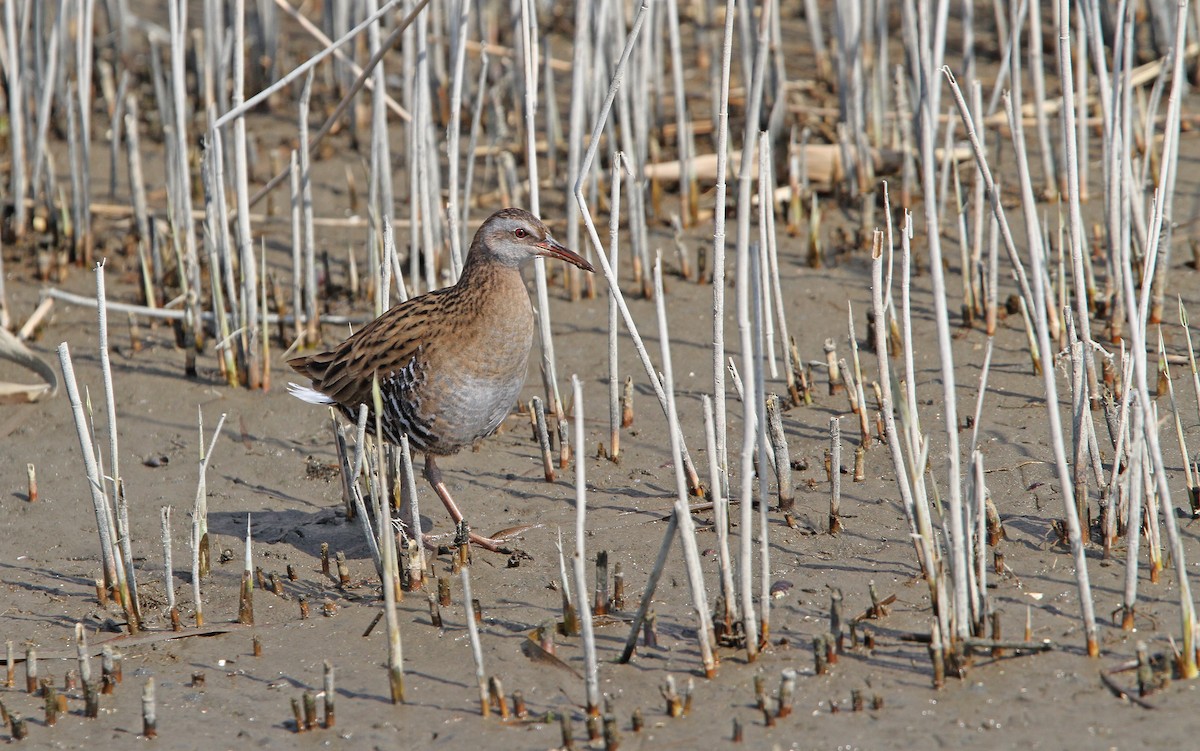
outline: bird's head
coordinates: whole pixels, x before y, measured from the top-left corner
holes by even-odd
[[[493,261],[507,266],[518,267],[528,260],[538,256],[561,259],[589,272],[594,272],[594,267],[582,257],[555,240],[550,231],[542,221],[528,211],[515,208],[506,208],[497,212],[487,219],[477,232],[471,250],[472,254],[483,253]]]

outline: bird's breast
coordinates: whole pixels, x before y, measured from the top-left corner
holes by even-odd
[[[493,309],[484,322],[461,328],[457,335],[442,343],[445,348],[440,368],[430,374],[423,391],[435,397],[426,404],[445,453],[450,453],[494,432],[513,407],[525,382],[534,331],[534,319],[528,296],[522,284],[519,295],[510,294],[502,311]]]

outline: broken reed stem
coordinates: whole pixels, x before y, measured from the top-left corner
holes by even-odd
[[[126,611],[130,633],[138,632],[138,624],[129,604],[124,577],[119,573],[117,556],[112,537],[111,511],[105,496],[90,432],[84,412],[67,343],[63,341],[58,348],[60,363],[69,403],[71,407],[84,464],[85,472],[91,495],[100,541],[106,589],[116,587],[122,594],[122,604]]]
[[[153,739],[157,737],[157,720],[155,679],[151,676],[143,687],[142,696],[143,736],[147,739]]]
[[[716,659],[713,649],[711,617],[695,534],[695,529],[688,503],[687,482],[682,459],[679,424],[675,395],[671,352],[662,275],[661,252],[656,259],[654,269],[655,298],[663,367],[663,379],[667,394],[669,431],[677,488],[677,495],[674,506],[674,514],[679,520],[681,545],[689,581],[691,596],[698,619],[697,635],[705,675],[710,679],[716,677]]]
[[[115,502],[116,553],[121,557],[120,566],[125,576],[125,589],[130,601],[125,610],[140,624],[140,609],[129,529],[128,506],[120,473],[115,401],[108,340],[107,311],[104,304],[106,295],[105,288],[104,261],[99,261],[94,268],[97,296],[98,345],[105,397],[109,440],[109,458],[111,473],[112,496]],[[131,624],[131,632],[136,631],[138,624]]]
[[[1177,575],[1181,610],[1182,644],[1179,669],[1185,679],[1194,678],[1198,672],[1194,647],[1194,634],[1195,615],[1186,570],[1183,545],[1180,538],[1158,436],[1157,417],[1147,384],[1148,380],[1145,343],[1145,327],[1148,320],[1152,281],[1158,252],[1159,229],[1162,221],[1161,208],[1156,205],[1154,229],[1147,249],[1139,297],[1134,295],[1132,273],[1133,267],[1128,243],[1121,243],[1121,265],[1130,272],[1123,274],[1125,305],[1129,327],[1135,379],[1133,385],[1140,409],[1144,416],[1143,426],[1146,448],[1153,470],[1150,481],[1154,482],[1166,528]],[[1089,654],[1095,654],[1092,650],[1095,638],[1093,630],[1089,635]],[[1136,534],[1137,526],[1130,526],[1128,534]],[[1159,514],[1149,514],[1151,521],[1157,520]]]
[[[488,694],[488,683],[484,667],[483,658],[478,629],[473,612],[473,601],[470,577],[470,566],[462,566],[461,571],[463,593],[464,613],[475,666],[479,693],[481,715],[486,718],[490,715],[490,704]]]
[[[167,611],[173,630],[178,632],[182,628],[175,596],[173,573],[173,548],[171,536],[171,519],[172,507],[168,505],[160,508],[161,534],[161,543],[163,551],[163,569]]]
[[[566,566],[566,562],[562,542],[561,526],[557,533],[556,548],[558,553],[560,585],[561,589],[560,593],[562,605],[563,615],[561,626],[563,634],[567,636],[577,636],[580,632],[580,626],[576,608],[571,596],[571,588]]]
[[[969,636],[969,617],[966,556],[958,431],[958,418],[955,385],[954,361],[951,345],[951,333],[946,297],[946,286],[937,207],[933,198],[936,193],[934,135],[940,88],[935,77],[936,68],[930,55],[935,55],[929,27],[930,20],[926,14],[917,14],[920,81],[924,82],[919,96],[920,116],[919,150],[924,213],[937,340],[941,369],[944,427],[947,443],[946,455],[949,492],[949,533],[947,541],[950,548],[949,565],[953,587],[953,633],[942,634],[949,640],[962,640]]]
[[[752,156],[757,148],[759,113],[763,95],[771,7],[768,3],[761,8],[755,58],[742,145],[742,158],[739,165],[737,210],[736,269],[737,318],[742,352],[744,377],[742,462],[741,473],[741,525],[739,531],[741,538],[741,588],[743,625],[748,659],[752,661],[757,657],[760,636],[753,600],[753,494],[755,453],[760,448],[765,455],[765,444],[759,445],[760,422],[758,414],[762,400],[760,385],[763,380],[759,371],[761,347],[757,344],[756,327],[752,326],[752,304],[757,315],[760,302],[753,287],[758,283],[757,266],[752,266],[750,242],[752,173]],[[764,539],[762,553],[764,560],[768,550]],[[759,502],[765,509],[766,499],[760,495]],[[765,614],[767,605],[765,600],[762,604]]]
[[[586,711],[589,718],[598,717],[600,713],[600,694],[595,640],[592,611],[587,602],[587,586],[585,569],[586,499],[585,452],[579,449],[576,453],[575,475],[576,547],[573,561],[576,590],[576,609],[580,616],[585,662]],[[572,379],[575,432],[575,444],[581,448],[584,444],[584,417],[582,395],[582,385],[577,376],[572,375]]]
[[[841,474],[841,446],[840,417],[830,417],[830,484],[831,492],[828,522],[828,534],[837,535],[842,529],[840,518]]]
[[[251,516],[247,513],[244,561],[244,567],[242,575],[239,602],[238,623],[248,625],[254,625],[253,597],[254,581],[254,572],[252,552],[251,521]]]
[[[556,474],[553,463],[550,438],[548,432],[544,407],[541,398],[536,396],[531,399],[530,408],[535,415],[537,436],[542,456],[545,482],[555,482]]]
[[[728,480],[727,421],[725,377],[725,279],[726,211],[714,211],[713,253],[711,285],[713,298],[713,395],[715,402],[715,428],[718,453],[710,459],[717,464],[722,483],[722,492],[727,498],[730,492]],[[715,206],[724,207],[726,203],[726,181],[728,153],[730,73],[736,0],[726,0],[720,74],[719,99],[717,115],[717,173],[715,187]],[[744,157],[747,153],[744,145],[742,153]]]
[[[336,723],[335,712],[335,701],[336,697],[335,686],[335,670],[333,664],[326,659],[323,663],[323,689],[324,719],[323,724],[324,728],[329,729],[333,728]]]
[[[423,584],[426,559],[417,489],[409,439],[406,433],[401,435],[400,451],[403,479],[404,496],[408,502],[410,533],[410,539],[416,542],[415,553],[411,555],[410,566],[409,587],[412,591],[421,589]]]
[[[391,512],[388,500],[390,494],[387,489],[387,472],[383,449],[384,434],[382,428],[383,401],[377,373],[372,380],[372,397],[374,409],[375,425],[376,468],[379,475],[376,494],[376,517],[378,525],[378,543],[381,553],[381,574],[388,641],[388,669],[390,697],[393,704],[404,703],[404,678],[402,644],[396,607],[398,578],[396,544],[396,539],[391,522]]]
[[[882,399],[881,410],[884,419],[885,442],[892,457],[892,465],[919,565],[932,594],[936,595],[938,574],[933,547],[934,541],[928,520],[929,516],[921,478],[923,473],[915,471],[910,475],[904,453],[906,445],[911,458],[917,451],[908,433],[901,435],[896,424],[888,343],[888,328],[886,298],[890,298],[890,287],[885,290],[884,273],[883,232],[876,230],[873,237],[872,256],[872,299],[874,344],[878,363]],[[911,314],[909,302],[909,280],[911,269],[906,215],[905,227],[902,231],[902,321],[904,333],[902,350],[909,395],[913,395],[911,331]],[[902,393],[901,413],[909,423],[916,423],[915,395],[911,401]],[[885,200],[889,194],[886,181],[883,185]],[[913,466],[924,467],[923,458]]]
[[[1043,382],[1052,448],[1055,458],[1070,546],[1075,565],[1088,656],[1098,656],[1099,650],[1094,612],[1081,527],[1075,500],[1073,479],[1067,461],[1058,402],[1053,355],[1046,320],[1046,308],[1042,249],[1040,244],[1032,246],[1033,290],[1035,301],[1033,312],[1036,323],[1038,341],[1043,367]]]
[[[754,369],[750,373],[756,380],[755,392],[760,400],[755,412],[756,452],[758,472],[759,561],[760,583],[759,595],[760,611],[758,640],[763,648],[768,644],[771,596],[769,524],[768,481],[767,465],[775,459],[768,442],[765,409],[765,372],[763,346],[764,342],[764,291],[761,284],[763,267],[762,260],[763,249],[761,243],[751,248],[751,268],[750,291],[753,308]],[[760,134],[760,144],[763,139],[764,134]]]
[[[207,527],[207,505],[206,474],[208,465],[217,440],[221,433],[227,414],[222,412],[206,450],[204,446],[203,423],[202,413],[198,407],[199,445],[201,452],[199,459],[198,484],[193,508],[191,545],[192,559],[192,586],[196,627],[199,628],[204,626],[201,593],[201,578],[207,574],[210,560]]]
[[[704,393],[702,400],[705,423],[706,447],[710,470],[710,495],[713,501],[714,519],[718,544],[718,556],[721,586],[722,628],[725,635],[732,632],[736,618],[736,591],[733,578],[733,571],[729,543],[729,511],[728,496],[722,492],[721,471],[718,460],[712,399]]]
[[[769,394],[766,398],[766,412],[768,428],[768,434],[775,459],[775,469],[778,497],[778,510],[786,514],[792,512],[796,503],[792,481],[790,453],[782,421],[782,405],[780,397],[775,394]],[[786,365],[790,370],[790,356]]]
[[[80,680],[83,685],[90,683],[92,675],[89,651],[88,646],[86,629],[82,623],[75,623],[76,652],[79,675]]]
[[[349,474],[348,481],[355,508],[355,514],[372,555],[376,570],[382,581],[384,570],[378,536],[371,525],[370,516],[367,511],[363,491],[359,484],[359,478],[362,473],[366,447],[366,432],[369,409],[365,403],[359,405],[358,419],[356,424],[355,449],[352,467]]]
[[[618,305],[615,292],[610,289],[608,300],[608,320],[610,436],[609,458],[615,463],[619,461],[620,451],[620,429],[622,425],[618,348]],[[609,224],[610,260],[614,266],[619,267],[619,241],[621,182],[622,164],[625,156],[618,150],[613,155],[610,202],[610,220]],[[589,9],[585,6],[580,8],[585,15]],[[572,117],[574,122],[575,108],[573,102]],[[574,158],[574,163],[579,162],[577,153]],[[581,95],[572,99],[582,99]]]

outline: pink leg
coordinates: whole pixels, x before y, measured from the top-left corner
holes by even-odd
[[[455,503],[443,481],[440,470],[436,465],[435,459],[432,454],[426,453],[425,458],[425,468],[424,473],[427,480],[433,488],[456,525],[460,524],[463,520],[463,515]],[[512,549],[505,546],[503,542],[481,536],[471,531],[470,536],[471,543],[486,550],[497,553],[508,554],[513,553]]]

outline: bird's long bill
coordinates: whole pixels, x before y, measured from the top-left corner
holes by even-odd
[[[537,243],[540,256],[560,259],[594,274],[595,268],[586,260],[578,254],[562,245],[552,238],[547,237],[544,241]]]

